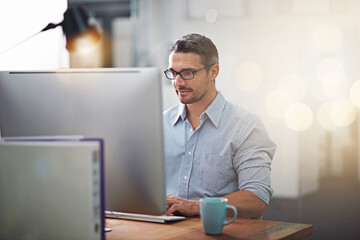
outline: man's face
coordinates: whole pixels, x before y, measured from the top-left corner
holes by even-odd
[[[173,82],[174,88],[180,102],[184,104],[190,104],[196,102],[200,100],[207,94],[210,89],[215,88],[214,83],[214,79],[211,80],[206,68],[194,73],[194,78],[190,80],[183,80],[179,74]],[[199,55],[195,53],[191,53],[171,52],[169,56],[169,66],[168,68],[178,72],[185,70],[196,70],[204,67],[205,66],[201,63],[201,59]]]

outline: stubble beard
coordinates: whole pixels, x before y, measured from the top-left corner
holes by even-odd
[[[180,94],[178,90],[176,90],[176,93],[180,102],[183,104],[190,104],[200,101],[207,93],[207,89],[206,89],[201,93],[194,93],[192,89],[191,88],[192,97],[190,99],[186,100],[184,99],[182,100],[179,94]],[[189,90],[191,89],[187,89],[185,90]],[[181,88],[180,90],[182,90]]]

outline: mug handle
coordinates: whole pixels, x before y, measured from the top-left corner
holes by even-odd
[[[233,222],[234,222],[234,221],[237,217],[237,210],[234,206],[230,205],[227,205],[226,208],[227,209],[229,208],[233,210],[234,214],[233,218],[229,221],[227,221],[225,220],[223,224],[223,225],[227,225]]]

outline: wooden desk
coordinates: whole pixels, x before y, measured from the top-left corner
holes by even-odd
[[[197,217],[193,218],[188,218],[184,221],[168,223],[165,224],[126,220],[112,219],[106,218],[106,227],[111,227],[112,231],[106,233],[106,240],[125,239],[231,239],[300,239],[311,235],[313,231],[313,226],[309,224],[302,224],[272,221],[258,220],[242,219],[238,219],[232,224],[224,226],[223,233],[220,235],[208,235],[204,234],[200,218]]]

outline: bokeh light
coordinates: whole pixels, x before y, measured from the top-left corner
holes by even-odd
[[[351,102],[358,107],[360,107],[360,81],[357,81],[353,83],[350,88],[349,95]]]
[[[274,91],[269,93],[265,98],[265,108],[267,113],[271,116],[278,119],[283,119],[285,115],[285,113],[289,106],[293,103],[293,99],[291,95],[287,92],[280,90],[276,90]]]
[[[322,102],[324,102],[341,98],[347,98],[349,95],[349,81],[345,78],[344,81],[341,86],[331,86],[322,84],[318,81],[313,81],[311,85],[310,91],[311,91],[313,96],[318,100]]]
[[[248,61],[241,63],[236,69],[236,84],[238,88],[239,89],[243,91],[250,91],[254,90],[259,87],[259,86],[262,82],[263,78],[263,74],[262,70],[259,65],[253,62]]]
[[[324,85],[326,86],[322,86],[321,91],[323,96],[327,99],[334,99],[339,97],[340,95],[340,90],[342,90],[338,87],[336,86],[332,86]]]
[[[342,62],[335,58],[325,58],[318,63],[317,68],[317,75],[319,79],[324,86],[340,86],[344,81],[345,77],[344,68]]]
[[[341,48],[343,43],[343,37],[341,31],[335,26],[327,24],[326,24],[319,26],[314,32],[314,42],[318,49],[324,52],[333,52]]]
[[[353,123],[356,118],[357,114],[357,108],[347,99],[339,99],[334,102],[331,107],[330,111],[330,115],[331,119],[335,125],[340,127],[344,127],[348,126]]]
[[[215,23],[217,21],[218,15],[218,11],[215,9],[211,9],[207,10],[207,11],[205,15],[205,18],[206,22],[211,23]]]
[[[73,68],[99,68],[103,66],[104,62],[104,54],[102,46],[103,46],[102,40],[101,40],[96,43],[94,43],[88,40],[89,39],[78,39],[77,44],[82,46],[73,51],[69,51],[70,63],[70,67]]]
[[[302,77],[292,74],[290,74],[285,76],[280,80],[278,88],[283,91],[289,93],[292,97],[294,101],[300,101],[304,100],[307,94],[308,90],[308,84],[305,79],[301,78]]]
[[[313,118],[313,114],[310,108],[306,105],[301,103],[296,103],[298,104],[294,104],[289,107],[285,114],[285,122],[286,124],[291,130],[296,131],[301,131],[305,130],[311,125]]]
[[[327,130],[331,130],[329,131],[336,129],[337,127],[333,122],[331,119],[330,113],[332,105],[332,102],[326,102],[321,105],[318,111],[317,117],[319,122],[320,126]]]

